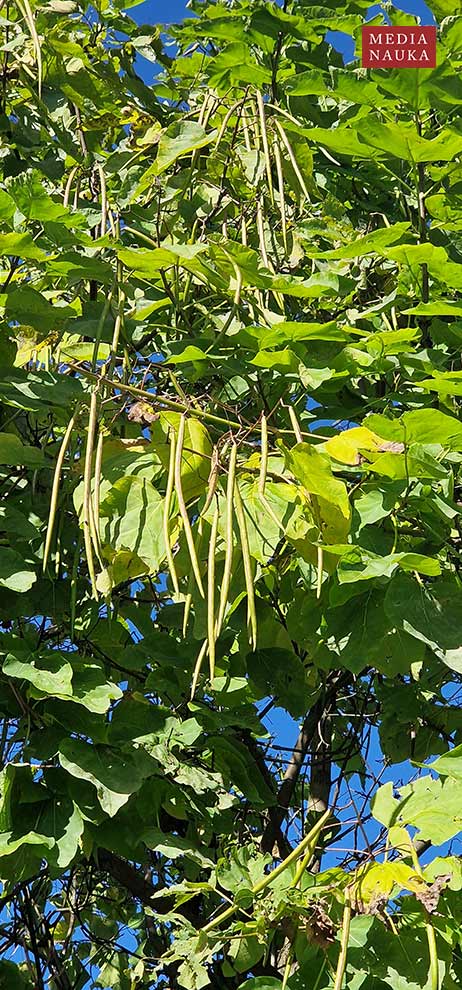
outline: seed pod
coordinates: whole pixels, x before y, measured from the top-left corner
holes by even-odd
[[[211,530],[208,558],[207,585],[207,632],[210,670],[210,680],[213,680],[215,668],[215,644],[216,640],[215,613],[215,573],[216,549],[218,529],[219,515],[218,502],[214,512]]]
[[[105,236],[107,223],[107,213],[108,209],[106,181],[103,168],[100,163],[96,163],[96,167],[100,178],[101,198],[101,224],[100,229],[101,237]]]
[[[193,700],[194,698],[196,689],[202,666],[203,661],[207,651],[208,641],[207,638],[203,644],[197,658],[193,674],[191,689],[190,699]]]
[[[262,414],[261,421],[261,457],[259,483],[259,494],[264,496],[268,464],[268,437],[267,420],[265,414]]]
[[[183,524],[190,557],[193,571],[201,597],[205,598],[204,590],[196,551],[192,532],[183,493],[181,477],[181,462],[184,442],[185,422],[185,413],[180,416],[175,461],[175,471],[174,475],[175,485],[175,489],[178,501],[179,509]]]
[[[277,129],[291,162],[292,166],[305,198],[310,202],[310,196],[302,175],[297,162],[291,145],[284,130],[277,119],[275,122]]]
[[[34,49],[37,67],[38,85],[38,95],[40,100],[42,93],[42,62],[41,47],[35,24],[34,13],[28,0],[14,0],[29,29]]]
[[[281,223],[282,235],[285,252],[288,253],[287,230],[286,206],[284,188],[284,182],[282,166],[282,162],[279,145],[275,135],[274,139],[273,146],[278,182],[279,199],[281,218]]]
[[[78,170],[79,166],[75,165],[71,170],[68,177],[65,188],[63,198],[63,204],[66,208],[69,206],[70,196],[73,180]]]
[[[274,205],[274,195],[272,178],[271,161],[270,157],[264,104],[262,96],[260,91],[257,91],[256,97],[257,101],[257,107],[259,116],[262,141],[266,172],[271,203]]]
[[[241,114],[242,130],[244,138],[245,147],[247,152],[251,152],[252,148],[250,140],[249,131],[247,112],[244,106]]]
[[[48,560],[55,521],[62,470],[64,460],[69,444],[71,436],[75,423],[78,411],[78,406],[75,411],[69,422],[62,440],[56,463],[53,480],[49,514],[43,561],[43,572],[45,572]]]
[[[243,101],[244,100],[240,99],[232,105],[225,115],[218,134],[215,145],[215,150],[218,148],[225,133],[229,121],[236,110],[243,105]]]
[[[87,431],[87,439],[85,456],[84,475],[83,486],[84,484],[83,499],[83,527],[85,551],[92,588],[93,597],[98,601],[98,593],[96,585],[96,578],[93,555],[92,530],[91,481],[92,483],[92,469],[94,442],[97,414],[97,390],[92,392],[90,403],[89,421]]]
[[[264,232],[263,215],[261,199],[259,196],[256,205],[256,216],[257,228],[259,240],[261,257],[266,268],[270,268],[269,260],[266,247]]]
[[[170,430],[170,452],[167,484],[164,502],[163,517],[163,530],[166,552],[167,561],[170,575],[174,588],[176,594],[178,595],[180,590],[176,569],[170,543],[169,521],[171,501],[174,485],[175,463],[175,435],[173,430]]]
[[[233,528],[235,473],[236,469],[237,445],[233,442],[231,448],[228,471],[227,494],[226,546],[224,567],[221,588],[219,607],[216,628],[216,638],[220,634],[227,605],[231,576],[233,553]]]
[[[100,488],[102,468],[102,459],[104,439],[104,435],[102,429],[99,432],[96,452],[94,474],[93,507],[93,512],[94,522],[98,545],[100,545]]]
[[[70,638],[73,639],[74,635],[76,611],[77,581],[78,577],[78,567],[80,559],[81,539],[81,534],[79,531],[77,538],[72,570],[70,586]]]
[[[200,515],[205,516],[210,506],[216,490],[218,475],[219,464],[218,455],[218,451],[216,447],[214,447],[212,452],[211,461],[211,466],[208,481],[208,487],[206,501]]]
[[[242,500],[238,484],[235,485],[235,500],[236,518],[239,530],[246,588],[247,596],[247,615],[250,635],[249,640],[250,644],[254,650],[256,649],[257,635],[257,625],[252,567],[247,530]]]
[[[316,594],[317,599],[320,599],[322,592],[323,572],[324,552],[322,547],[318,545],[317,550],[317,596]]]
[[[297,418],[295,411],[291,403],[289,403],[288,407],[289,411],[289,415],[297,443],[303,443],[303,438],[302,433]]]

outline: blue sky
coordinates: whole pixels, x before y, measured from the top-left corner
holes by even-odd
[[[131,16],[138,21],[146,23],[159,23],[179,21],[187,14],[186,3],[182,0],[144,0],[146,1],[131,10]],[[427,5],[421,0],[401,0],[396,5],[404,11],[421,15],[426,22],[431,22],[431,16]]]
[[[185,0],[146,0],[128,12],[138,23],[151,24],[158,23],[162,24],[178,22],[188,13]],[[264,720],[276,743],[281,746],[289,748],[293,745],[298,733],[298,724],[283,710],[274,708]],[[404,11],[421,16],[423,23],[432,23],[433,19],[429,7],[421,0],[399,0],[395,5]],[[408,762],[391,767],[384,772],[381,783],[392,780],[395,784],[408,781],[415,771]],[[353,41],[346,35],[335,32],[330,35],[330,42],[349,59],[353,54]],[[371,748],[369,754],[369,760],[377,773],[382,765],[382,759],[377,730],[374,728]],[[149,84],[153,74],[153,64],[146,64],[145,69],[140,65],[141,73]],[[375,827],[371,823],[368,827],[369,838],[375,833]],[[371,16],[380,9],[377,4],[368,10]],[[289,754],[284,753],[286,760]]]

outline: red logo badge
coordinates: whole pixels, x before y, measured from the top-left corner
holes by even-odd
[[[369,68],[436,68],[436,26],[414,27],[362,26],[362,66]]]

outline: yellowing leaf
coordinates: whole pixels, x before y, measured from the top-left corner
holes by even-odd
[[[355,465],[359,464],[361,460],[360,455],[360,450],[373,451],[379,451],[384,449],[384,440],[371,431],[366,427],[355,427],[341,433],[329,440],[323,445],[323,449],[333,458],[346,464]]]

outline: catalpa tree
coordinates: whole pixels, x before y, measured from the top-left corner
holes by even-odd
[[[453,990],[460,985],[462,759],[459,698],[462,663],[461,507],[462,177],[462,7],[453,0],[435,0],[439,67],[423,71],[363,70],[329,45],[330,30],[354,36],[358,54],[369,0],[285,1],[192,2],[192,15],[169,35],[130,18],[131,1],[5,0],[1,5],[1,433],[1,556],[0,985],[21,990],[204,988],[239,990]],[[417,24],[386,2],[372,23]],[[152,86],[140,77],[140,58],[151,62]]]

